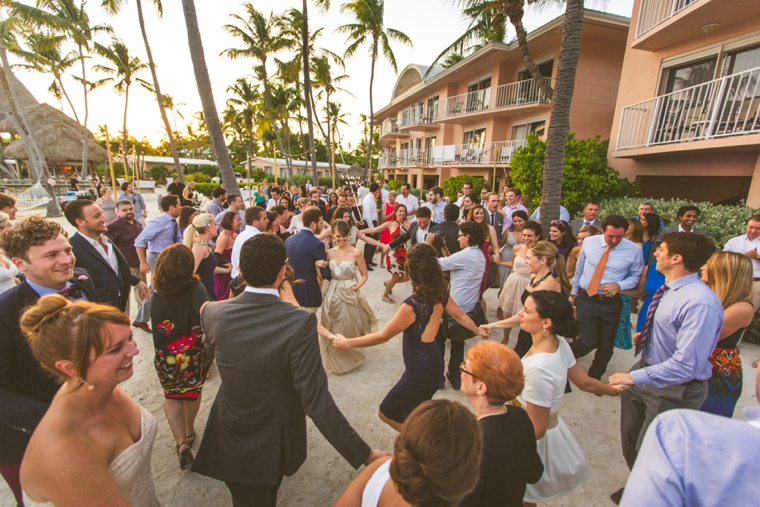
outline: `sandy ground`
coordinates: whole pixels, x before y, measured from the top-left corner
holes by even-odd
[[[628,472],[620,450],[619,422],[620,402],[617,398],[599,397],[575,389],[563,401],[560,414],[583,449],[592,471],[593,482],[571,494],[546,504],[553,506],[613,506],[608,495],[625,484]],[[158,421],[159,429],[153,451],[152,466],[158,497],[165,506],[202,507],[231,506],[231,499],[224,484],[191,472],[180,471],[172,437],[162,408],[163,396],[152,362],[152,336],[135,328],[136,339],[141,352],[136,359],[134,376],[122,385],[134,400],[151,411]],[[381,401],[403,373],[402,344],[400,335],[383,345],[365,349],[367,360],[358,370],[343,376],[330,375],[329,388],[338,406],[357,431],[372,448],[390,451],[397,433],[378,419],[377,410]],[[327,506],[333,503],[357,473],[331,446],[309,420],[308,425],[308,458],[296,475],[284,479],[279,494],[279,506]],[[391,318],[404,298],[410,295],[409,284],[396,286],[393,294],[396,304],[381,302],[382,282],[390,276],[383,270],[376,269],[362,289],[382,326]],[[750,367],[751,361],[760,356],[760,347],[743,343],[740,347],[745,361],[745,387],[734,417],[742,419],[742,408],[757,404],[754,390],[756,370]],[[218,374],[214,366],[204,391],[201,409],[197,419],[196,429],[201,440],[211,405],[220,385]],[[606,373],[627,371],[634,362],[633,351],[616,350]],[[455,400],[469,406],[466,397],[447,383],[446,388],[434,397]],[[497,291],[492,289],[486,292],[489,321],[495,321]],[[14,506],[13,498],[5,483],[0,480],[0,506]],[[152,218],[158,215],[155,197],[149,194],[145,196]],[[578,360],[585,371],[591,363],[591,355]],[[512,332],[511,346],[516,342],[516,331]],[[500,339],[501,331],[497,332],[492,339]],[[132,317],[136,311],[132,303]]]

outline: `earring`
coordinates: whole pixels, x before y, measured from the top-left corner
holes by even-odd
[[[95,385],[93,384],[88,384],[84,379],[80,379],[81,383],[87,386],[88,391],[92,391],[95,389]]]
[[[543,329],[542,333],[545,338],[549,338],[550,334],[548,330],[547,329]]]

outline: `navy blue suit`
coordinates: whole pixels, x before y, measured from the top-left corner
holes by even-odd
[[[300,306],[315,308],[322,305],[322,293],[317,280],[317,269],[314,263],[319,260],[326,260],[326,252],[324,244],[318,239],[310,229],[304,228],[297,234],[290,237],[285,241],[285,245],[290,266],[294,269],[295,279],[303,281],[293,285],[294,295]],[[331,279],[329,267],[320,268],[323,279]]]

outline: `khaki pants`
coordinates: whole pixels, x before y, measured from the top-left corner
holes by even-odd
[[[130,267],[131,274],[140,278],[143,282],[147,284],[147,275],[141,272],[139,268]],[[140,291],[138,287],[134,286],[132,292],[139,309],[141,305],[143,300],[140,295]],[[130,317],[130,299],[128,298],[125,310],[125,314]]]

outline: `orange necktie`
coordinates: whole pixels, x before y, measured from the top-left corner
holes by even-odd
[[[587,293],[591,296],[597,295],[601,284],[602,279],[606,266],[607,262],[611,249],[609,244],[603,253],[586,290]]]

